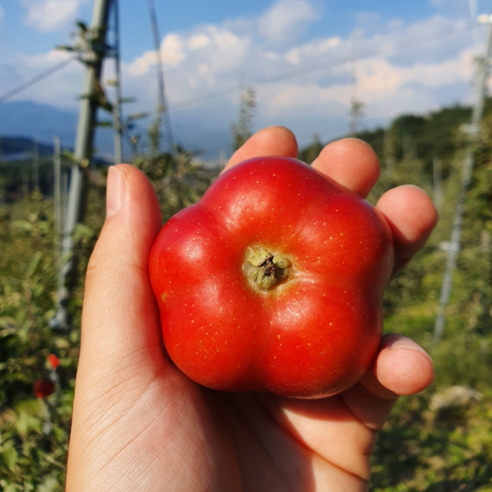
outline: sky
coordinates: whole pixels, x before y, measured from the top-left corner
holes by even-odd
[[[231,123],[237,118],[240,87],[251,87],[256,91],[257,104],[253,129],[279,124],[292,128],[301,144],[307,144],[316,133],[324,141],[344,135],[348,132],[350,100],[355,98],[365,105],[359,129],[370,129],[387,124],[392,118],[405,113],[425,114],[442,106],[473,102],[474,57],[484,51],[486,27],[470,22],[472,10],[476,15],[492,11],[492,0],[414,0],[410,2],[347,0],[291,0],[235,2],[220,0],[184,0],[177,2],[155,1],[161,38],[161,47],[171,119],[179,138],[203,140],[207,134],[228,135]],[[76,19],[90,22],[93,0],[0,0],[0,96],[66,58],[67,53],[54,49],[57,45],[70,42]],[[136,98],[135,102],[124,106],[124,114],[155,111],[157,97],[156,70],[146,1],[120,0],[123,96]],[[62,70],[14,97],[12,101],[31,101],[73,112],[77,111],[84,66],[73,62]],[[106,82],[113,76],[113,62],[108,60],[104,72]]]

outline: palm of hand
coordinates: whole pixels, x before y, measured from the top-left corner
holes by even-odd
[[[224,394],[199,387],[175,369],[163,353],[157,310],[150,287],[146,266],[151,245],[160,227],[159,207],[150,185],[138,171],[128,166],[116,171],[123,180],[116,186],[125,193],[116,205],[117,211],[106,223],[89,266],[83,317],[81,354],[77,383],[66,490],[96,490],[259,491],[355,491],[368,489],[370,455],[376,439],[376,432],[383,424],[398,394],[408,394],[421,390],[432,381],[431,362],[413,342],[395,337],[385,338],[373,371],[358,384],[341,395],[319,400],[289,400],[265,394]],[[420,222],[408,230],[393,227],[398,249],[396,268],[405,263],[422,244],[435,223],[435,213],[421,191],[414,190],[423,210],[415,210],[415,195],[411,201]],[[255,155],[295,155],[295,141],[289,132],[277,128],[258,133],[233,159],[233,163]],[[332,170],[333,177],[361,194],[368,192],[372,185],[367,177],[348,184]],[[354,152],[369,152],[368,147]]]
[[[358,418],[369,417],[359,405],[361,400],[372,401],[374,397],[361,386],[342,395],[317,401],[287,400],[264,394],[228,394],[215,392],[194,384],[163,359],[161,347],[156,345],[153,356],[140,366],[119,374],[118,380],[106,385],[100,394],[92,394],[94,400],[85,400],[81,431],[91,443],[92,453],[70,458],[78,463],[77,468],[83,463],[84,475],[93,479],[85,484],[85,490],[150,490],[242,491],[332,490],[335,483],[339,490],[367,490],[369,474],[369,458],[377,434]],[[392,404],[389,399],[380,406],[385,417]]]

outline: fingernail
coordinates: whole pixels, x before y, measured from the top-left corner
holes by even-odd
[[[427,357],[432,360],[429,354],[419,345],[410,338],[403,337],[397,340],[390,346],[390,350],[399,349],[405,349],[418,351]]]
[[[106,217],[109,218],[119,211],[123,202],[125,190],[125,185],[122,173],[116,166],[110,166],[108,172],[106,203]]]

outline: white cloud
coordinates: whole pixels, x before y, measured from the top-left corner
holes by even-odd
[[[341,39],[337,37],[333,37],[319,40],[296,47],[288,51],[284,56],[285,60],[294,65],[296,65],[300,63],[302,59],[315,59],[329,50],[338,46],[341,44]]]
[[[301,52],[299,48],[293,48],[293,49],[286,53],[285,55],[285,59],[290,63],[294,65],[296,65],[300,63],[300,58]]]
[[[239,37],[228,29],[220,29],[214,26],[210,26],[209,30],[212,37],[213,41],[220,52],[226,52],[240,47],[241,41]]]
[[[78,107],[79,103],[77,99],[82,92],[82,87],[83,81],[82,76],[84,68],[80,63],[74,61],[49,77],[34,85],[14,98],[14,100],[29,100],[45,104],[49,104],[59,108],[74,109]],[[46,53],[34,55],[17,55],[18,65],[9,69],[15,70],[16,74],[19,79],[16,85],[28,80],[44,71],[49,67],[54,66],[67,59],[70,55],[64,51],[56,50],[52,50]],[[4,86],[0,81],[0,92],[6,92],[13,87],[10,86]]]
[[[204,63],[201,63],[198,68],[199,73],[202,75],[206,75],[206,74],[208,71],[208,65]]]
[[[320,52],[324,52],[339,45],[341,41],[342,40],[338,37],[332,37],[320,42],[319,49]]]
[[[210,44],[210,38],[207,36],[202,34],[198,34],[196,35],[191,37],[189,41],[189,48],[192,50],[196,50],[204,47]]]
[[[131,77],[135,77],[146,73],[149,69],[151,65],[155,65],[156,62],[155,53],[154,51],[148,51],[136,59],[127,67],[128,71],[128,75]]]
[[[173,67],[177,66],[182,61],[183,61],[186,55],[184,52],[183,42],[179,36],[172,34],[168,34],[164,39],[162,43],[161,50],[161,54],[163,63]]]
[[[180,36],[173,34],[169,34],[162,41],[160,49],[161,59],[165,66],[170,67],[176,67],[185,59],[186,55],[183,41]],[[148,51],[134,60],[128,67],[128,71],[131,76],[139,76],[147,73],[152,66],[155,66],[156,62],[155,51]]]
[[[409,67],[400,67],[392,65],[385,59],[372,59],[361,62],[358,67],[358,91],[364,96],[364,100],[368,103],[382,102],[388,94],[398,94],[407,84],[417,84],[425,88],[433,89],[456,83],[466,85],[472,76],[472,66],[473,56],[471,50],[463,50],[457,58],[439,63],[425,63],[417,62]]]
[[[42,32],[54,31],[65,26],[74,20],[77,14],[79,7],[85,0],[21,0],[21,5],[27,9],[26,23],[35,29]]]
[[[269,42],[273,44],[282,44],[291,41],[304,31],[308,24],[312,23],[316,18],[316,12],[313,6],[307,0],[280,0],[259,20],[258,27],[260,35]]]
[[[195,88],[200,88],[199,79],[208,87],[216,83],[218,76],[240,70],[251,45],[253,39],[235,33],[225,27],[210,25],[193,32],[180,34],[170,34],[165,37],[161,46],[161,54],[165,68],[169,73],[186,79],[178,84],[178,93],[182,93],[186,87]],[[155,63],[155,53],[149,50],[126,67],[129,75],[134,78],[144,77]],[[179,68],[180,76],[173,70]]]
[[[267,59],[273,61],[273,60],[277,60],[280,58],[278,54],[274,52],[270,51],[267,51],[263,53],[263,56]]]

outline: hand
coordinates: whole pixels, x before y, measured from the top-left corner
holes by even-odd
[[[162,346],[158,311],[149,282],[147,267],[150,249],[162,224],[157,198],[150,184],[140,171],[128,165],[119,165],[110,170],[107,202],[108,216],[88,266],[82,325],[82,342],[76,389],[67,478],[67,491],[182,491],[187,492],[252,491],[256,492],[297,491],[367,491],[370,474],[369,460],[377,435],[398,396],[420,392],[433,381],[431,358],[414,342],[398,335],[383,336],[381,349],[372,369],[356,386],[334,397],[317,400],[290,400],[267,394],[225,394],[198,386],[177,370],[169,361]],[[387,218],[395,238],[395,271],[403,266],[421,248],[437,221],[437,213],[424,191],[412,186],[404,186],[388,191],[376,205]],[[379,162],[371,148],[359,140],[345,139],[326,146],[312,166],[362,196],[367,195],[379,177]],[[232,157],[227,167],[251,157],[270,155],[297,156],[297,146],[294,136],[285,128],[273,127],[257,133]]]

